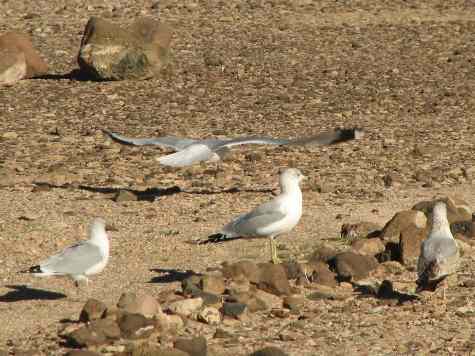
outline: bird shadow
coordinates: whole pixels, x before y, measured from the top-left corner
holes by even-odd
[[[54,80],[70,80],[84,82],[107,82],[110,80],[100,79],[95,77],[77,68],[67,73],[61,74],[47,74],[38,76],[31,79]]]
[[[68,189],[66,190],[76,189],[100,194],[113,195],[112,200],[117,200],[117,196],[122,192],[127,192],[131,193],[135,196],[137,201],[147,201],[152,202],[161,197],[173,195],[181,193],[201,195],[210,195],[231,193],[231,194],[243,192],[260,193],[275,193],[273,189],[264,188],[262,189],[245,189],[234,187],[217,191],[215,190],[184,190],[177,185],[165,188],[148,188],[144,190],[129,189],[123,188],[99,187],[84,185],[77,185],[68,183],[61,185],[57,185],[46,182],[37,182],[34,183],[37,190],[62,189]]]
[[[394,289],[392,283],[388,280],[384,280],[381,284],[377,290],[369,286],[353,284],[354,291],[360,293],[358,298],[369,298],[374,297],[380,300],[397,300],[397,305],[401,305],[407,302],[412,302],[420,299],[419,297],[413,294],[403,293],[398,291]]]
[[[163,284],[176,282],[180,282],[192,276],[197,275],[202,275],[191,270],[179,271],[174,269],[170,269],[154,268],[149,271],[163,274],[152,278],[148,283],[161,283]]]
[[[51,292],[46,290],[31,288],[25,285],[6,285],[5,287],[9,288],[14,290],[8,292],[0,297],[0,302],[8,303],[21,301],[32,300],[54,300],[66,298],[65,294],[55,292]]]

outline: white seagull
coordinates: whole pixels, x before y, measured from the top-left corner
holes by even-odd
[[[74,281],[76,286],[79,286],[79,281],[85,281],[88,285],[88,276],[99,273],[106,267],[109,257],[109,242],[105,227],[107,223],[101,218],[95,218],[92,222],[89,229],[89,235],[90,239],[78,242],[68,247],[59,253],[22,272],[25,273],[31,273],[35,276],[41,277],[58,276],[70,276]]]
[[[241,238],[251,238],[268,237],[270,242],[271,256],[272,263],[279,263],[279,259],[277,255],[277,251],[274,239],[279,235],[290,232],[298,223],[302,214],[302,193],[300,189],[299,183],[305,178],[299,170],[294,168],[287,168],[280,173],[280,181],[281,193],[272,200],[257,207],[250,212],[239,216],[223,227],[219,233],[209,236],[207,240],[199,242],[199,244],[223,242]]]
[[[449,223],[447,217],[447,207],[445,202],[439,201],[433,206],[431,229],[427,239],[422,242],[421,249],[421,253],[418,260],[418,276],[416,293],[425,290],[433,290],[443,281],[443,297],[445,301],[445,291],[447,287],[447,283],[446,279],[448,276],[456,273],[459,266],[460,259],[458,246],[451,232]]]
[[[188,166],[203,161],[219,162],[232,146],[248,144],[294,145],[329,145],[350,140],[363,138],[364,134],[364,130],[355,128],[353,129],[339,129],[313,136],[299,139],[277,139],[265,137],[244,137],[233,139],[209,139],[199,140],[169,136],[153,138],[132,138],[123,136],[107,130],[103,130],[111,139],[118,143],[137,146],[150,145],[157,145],[173,149],[177,152],[158,158],[159,164],[175,167],[181,167]]]

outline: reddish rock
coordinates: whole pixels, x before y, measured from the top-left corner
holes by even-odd
[[[385,246],[379,238],[372,238],[368,239],[355,240],[352,244],[351,248],[354,252],[360,254],[364,255],[375,256],[385,251]]]
[[[147,294],[137,295],[133,293],[123,293],[120,298],[117,305],[118,308],[126,312],[133,314],[140,314],[148,318],[151,318],[162,312],[161,308],[157,300],[153,297]]]
[[[20,52],[24,54],[24,58],[26,62],[26,69],[25,78],[31,78],[46,74],[48,70],[48,66],[35,49],[28,35],[11,32],[0,36],[0,52],[3,56],[4,51]]]
[[[420,229],[407,227],[404,231],[401,232],[399,246],[401,261],[406,267],[415,268],[417,265],[418,258],[420,254],[421,244],[426,238],[428,233],[427,229]]]
[[[235,279],[242,277],[247,278],[250,282],[255,284],[259,283],[260,279],[260,271],[258,266],[254,263],[250,261],[244,261],[240,261],[232,264],[225,264],[223,267],[223,275],[226,277],[224,278]]]
[[[85,304],[80,314],[79,319],[82,322],[88,322],[94,320],[103,318],[105,316],[107,308],[106,305],[102,302],[98,300],[94,299],[89,299]]]
[[[304,265],[305,274],[309,281],[315,283],[327,286],[333,287],[337,285],[336,274],[330,270],[326,262],[320,261],[312,261]]]
[[[24,53],[16,49],[0,49],[0,85],[11,85],[22,79],[26,77],[27,67]]]
[[[405,211],[401,211],[395,214],[393,218],[387,223],[383,229],[381,236],[382,240],[389,242],[399,243],[399,238],[402,232],[406,230],[411,231],[418,230],[422,230],[426,229],[427,223],[427,219],[424,213],[414,210],[407,210]]]
[[[129,339],[143,339],[149,337],[155,330],[156,321],[149,319],[140,314],[134,314],[124,313],[119,320],[119,326],[121,331],[122,337]]]
[[[287,274],[285,268],[280,264],[265,263],[259,265],[260,273],[258,287],[263,290],[267,291],[276,295],[289,295],[291,291],[289,282],[287,278]]]
[[[345,252],[338,254],[335,259],[336,272],[340,280],[356,280],[368,277],[369,273],[373,270],[378,266],[378,262],[374,257],[357,254],[353,252]]]

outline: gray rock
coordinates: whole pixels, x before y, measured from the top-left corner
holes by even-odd
[[[182,338],[176,339],[174,347],[185,352],[187,352],[191,356],[207,356],[207,343],[206,338],[202,337],[195,337],[191,339],[186,339]]]
[[[319,261],[328,262],[334,258],[338,252],[333,248],[329,246],[325,245],[322,245],[315,249],[315,250],[309,257],[309,261]]]
[[[100,319],[91,321],[88,327],[96,332],[103,334],[108,340],[118,340],[121,336],[121,331],[116,321],[111,319]]]
[[[223,304],[223,314],[226,316],[233,318],[238,318],[243,314],[245,313],[247,309],[247,305],[242,303],[230,303],[228,302]]]
[[[110,80],[139,79],[147,79],[157,76],[160,70],[168,61],[168,54],[171,32],[167,26],[149,18],[141,18],[126,27],[95,17],[91,17],[87,24],[83,36],[78,56],[78,62],[81,69],[84,73],[97,79]]]
[[[87,347],[101,345],[106,343],[107,339],[105,335],[101,332],[97,330],[91,328],[84,326],[75,330],[71,333],[66,336],[67,340],[72,346],[81,347]]]

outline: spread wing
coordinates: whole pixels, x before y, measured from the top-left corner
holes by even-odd
[[[109,136],[112,140],[121,144],[138,146],[151,145],[161,146],[171,148],[177,151],[181,150],[185,148],[196,141],[191,139],[168,136],[153,138],[132,138],[121,135],[107,130],[103,130],[104,133]]]

